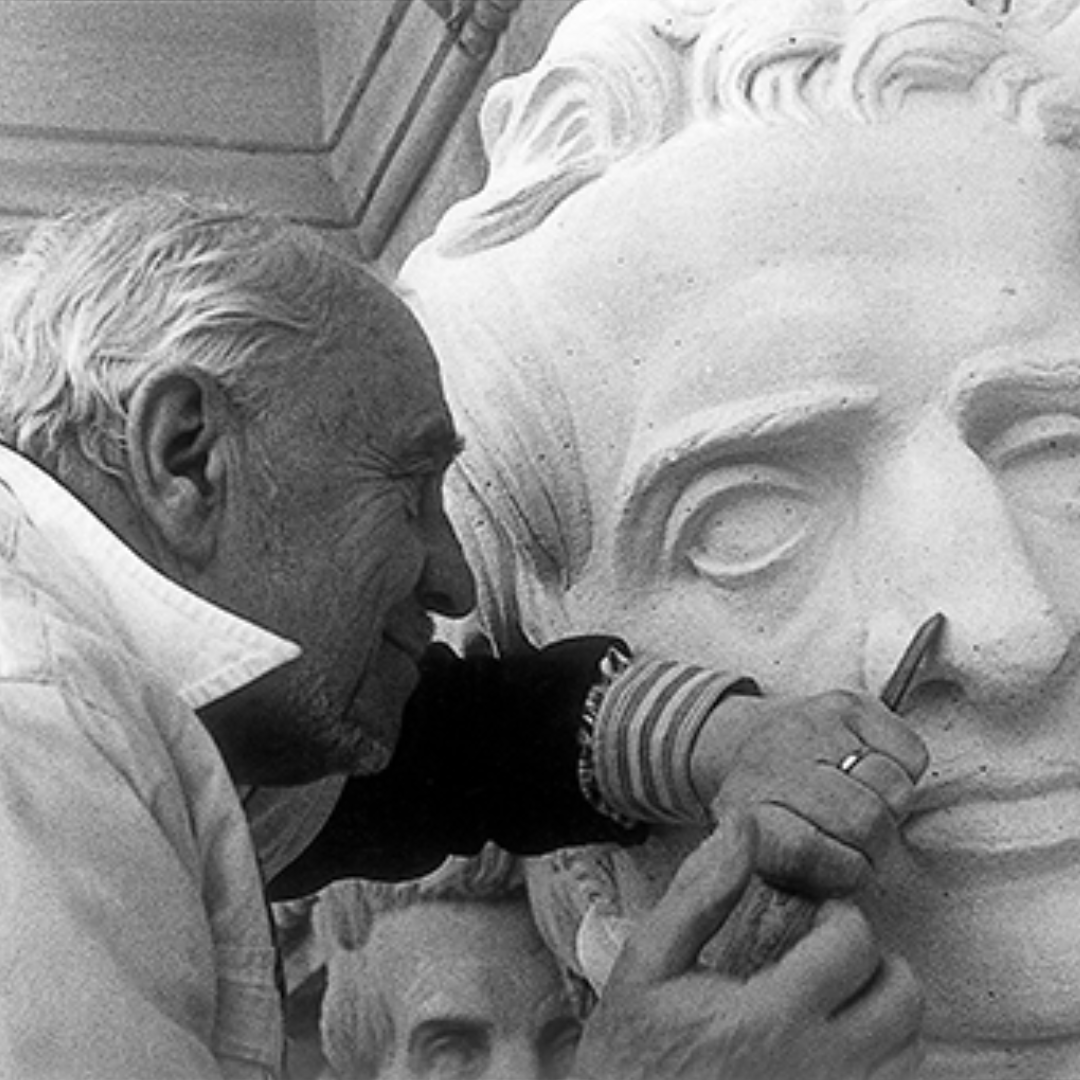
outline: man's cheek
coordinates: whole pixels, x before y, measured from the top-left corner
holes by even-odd
[[[365,774],[380,772],[388,765],[399,738],[404,710],[419,681],[419,673],[415,663],[407,654],[384,640],[373,655],[368,671],[342,719],[355,740],[356,750],[351,772]]]

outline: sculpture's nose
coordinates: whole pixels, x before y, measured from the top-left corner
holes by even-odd
[[[487,1069],[483,1072],[483,1080],[545,1080],[545,1076],[550,1075],[543,1067],[541,1060],[524,1039],[504,1037],[496,1041],[492,1049]]]
[[[867,686],[880,687],[919,623],[934,612],[942,612],[949,621],[927,676],[959,684],[968,698],[1009,703],[1025,699],[1044,688],[1067,655],[1070,642],[1067,623],[1043,581],[1037,561],[1026,546],[991,472],[943,419],[916,432],[884,463],[864,520],[872,523],[864,567],[871,606],[865,662]]]

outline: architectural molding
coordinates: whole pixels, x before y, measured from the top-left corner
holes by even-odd
[[[0,221],[26,221],[103,192],[150,187],[179,188],[254,203],[334,231],[355,233],[366,257],[378,260],[463,120],[474,122],[482,81],[519,8],[548,0],[220,0],[0,0],[5,37],[0,43]]]

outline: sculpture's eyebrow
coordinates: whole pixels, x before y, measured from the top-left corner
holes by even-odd
[[[624,476],[622,504],[630,514],[641,501],[666,488],[670,477],[692,476],[708,461],[747,453],[772,443],[821,432],[837,438],[836,423],[865,418],[874,413],[879,393],[866,385],[828,385],[782,394],[774,394],[717,405],[685,417],[632,446]]]
[[[1021,356],[1011,350],[992,353],[962,365],[954,377],[949,388],[947,408],[960,429],[977,438],[982,429],[1015,415],[1019,409],[1055,408],[1073,411],[1080,407],[1080,345],[1074,343],[1064,351],[1051,347],[1038,349],[1034,359],[1029,352]]]
[[[467,1043],[479,1051],[490,1044],[494,1036],[494,1024],[485,1018],[468,1015],[438,1014],[419,1021],[409,1032],[407,1050],[410,1060],[416,1063],[418,1073],[425,1071],[421,1068],[428,1043],[442,1039],[451,1038]]]

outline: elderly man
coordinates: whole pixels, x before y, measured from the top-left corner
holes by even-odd
[[[442,476],[459,446],[427,340],[400,301],[312,232],[274,220],[154,197],[49,223],[32,237],[9,285],[0,326],[0,592],[0,710],[5,728],[0,774],[4,999],[0,1014],[0,1073],[7,1076],[102,1078],[265,1076],[279,1071],[282,1026],[262,878],[279,876],[305,847],[317,852],[297,881],[306,886],[366,861],[400,871],[390,848],[423,845],[423,863],[476,841],[503,814],[554,818],[558,828],[509,823],[525,845],[638,836],[611,808],[649,798],[660,813],[712,801],[728,771],[756,773],[755,732],[789,732],[791,749],[777,758],[806,779],[789,797],[792,834],[772,837],[814,888],[844,892],[885,851],[925,761],[921,745],[870,699],[834,694],[804,704],[747,697],[751,685],[701,669],[628,658],[622,642],[596,638],[514,662],[425,659],[433,614],[463,615],[473,603],[473,583],[441,504]],[[754,864],[753,831],[736,815],[699,854],[621,965],[577,1063],[582,1077],[788,1075],[863,1076],[882,1063],[899,1070],[912,1058],[919,999],[906,969],[886,963],[854,910],[828,905],[813,932],[778,968],[743,985],[694,971],[697,949],[724,919]],[[890,765],[876,785],[834,767],[858,747]],[[629,793],[605,775],[594,737],[635,767]],[[369,786],[396,744],[404,710],[406,731],[390,789]],[[309,845],[333,809],[327,845]],[[504,720],[469,725],[470,711]]]

